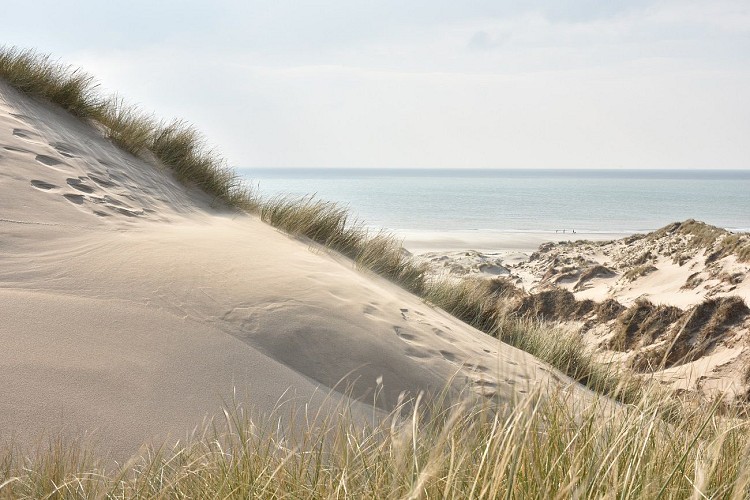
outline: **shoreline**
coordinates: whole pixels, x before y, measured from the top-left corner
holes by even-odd
[[[473,250],[484,253],[511,252],[531,253],[537,250],[541,244],[549,242],[576,241],[580,240],[597,241],[608,241],[615,240],[639,233],[631,232],[572,232],[566,229],[566,233],[550,231],[533,231],[525,232],[478,230],[441,231],[419,230],[397,230],[392,232],[401,240],[404,248],[416,255],[427,253],[450,252],[469,250]]]

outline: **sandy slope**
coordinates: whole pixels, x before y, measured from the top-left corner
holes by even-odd
[[[568,290],[574,300],[601,302],[614,299],[625,308],[635,308],[642,300],[654,304],[654,308],[669,306],[680,308],[685,320],[704,302],[736,297],[750,304],[750,263],[741,261],[733,252],[717,253],[723,237],[748,237],[729,234],[702,224],[688,221],[684,224],[674,224],[652,233],[607,241],[546,242],[540,245],[535,252],[520,252],[512,245],[498,248],[491,252],[470,251],[425,253],[418,257],[430,267],[432,275],[454,279],[469,277],[485,279],[504,278],[529,294],[541,296],[548,291]],[[737,320],[716,328],[696,359],[653,371],[646,370],[645,376],[654,376],[670,387],[713,397],[718,394],[743,400],[750,399],[750,350],[747,346],[750,335],[750,316],[744,311]],[[564,315],[545,318],[565,321],[567,327],[580,332],[604,362],[613,362],[628,369],[643,353],[656,352],[672,343],[685,321],[679,321],[658,327],[655,340],[646,335],[623,350],[612,348],[611,340],[631,325],[638,325],[638,316],[628,316],[627,311],[602,321],[594,312],[572,319],[569,314],[574,308],[568,305],[561,311]],[[692,226],[694,231],[717,232],[722,234],[715,243],[694,244],[695,235],[678,229]],[[643,316],[641,324],[646,330],[658,315]],[[692,345],[697,339],[680,337],[676,344]],[[703,322],[710,326],[711,318],[704,318]]]
[[[91,431],[103,446],[122,458],[147,440],[177,439],[233,398],[259,412],[270,412],[280,399],[296,398],[318,408],[332,389],[347,386],[361,402],[354,406],[364,414],[371,413],[374,391],[381,385],[375,407],[388,410],[402,394],[439,391],[452,379],[455,392],[468,386],[470,394],[510,401],[536,384],[569,380],[527,354],[497,342],[383,280],[354,269],[349,261],[280,233],[253,218],[217,212],[202,193],[185,188],[164,171],[117,149],[94,128],[44,104],[27,99],[0,82],[0,372],[0,437],[25,443],[63,428],[75,436]],[[333,391],[331,405],[344,396]]]

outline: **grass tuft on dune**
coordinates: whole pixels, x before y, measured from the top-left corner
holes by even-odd
[[[218,153],[206,147],[204,139],[194,128],[183,121],[163,122],[133,106],[127,104],[116,96],[103,96],[94,77],[77,68],[65,64],[32,50],[24,50],[14,47],[0,47],[0,77],[25,94],[48,101],[83,119],[93,119],[104,126],[110,139],[128,152],[139,155],[149,152],[161,163],[172,170],[181,181],[194,185],[210,195],[233,207],[251,209],[255,204],[251,191],[242,180]]]
[[[431,408],[422,403],[402,416],[399,408],[380,421],[362,425],[344,405],[328,414],[296,419],[305,423],[292,430],[282,423],[287,415],[298,414],[298,409],[280,406],[274,415],[252,420],[240,407],[226,412],[226,422],[209,426],[191,442],[170,449],[149,449],[123,466],[106,470],[77,445],[55,441],[28,459],[11,450],[0,456],[0,498],[505,498],[689,498],[746,498],[750,491],[750,435],[747,422],[717,415],[715,404],[684,411],[680,419],[668,425],[659,417],[659,406],[646,396],[627,406],[612,409],[604,399],[572,407],[562,393],[547,395],[532,393],[519,400],[513,408],[460,405],[445,409]]]
[[[426,299],[465,322],[480,330],[541,359],[593,390],[625,403],[631,403],[641,397],[643,391],[648,391],[651,384],[598,362],[580,335],[540,319],[535,315],[517,314],[510,295],[515,291],[512,287],[499,287],[491,280],[468,279],[458,282],[447,280],[430,283],[427,287]],[[674,413],[676,407],[671,403],[661,409],[666,418]]]
[[[424,267],[415,263],[401,246],[400,241],[386,232],[378,232],[373,235],[343,207],[335,203],[320,200],[312,196],[303,198],[275,197],[260,203],[260,215],[263,220],[271,225],[291,234],[302,235],[318,243],[334,250],[350,258],[361,267],[371,270],[397,283],[408,290],[418,294],[423,293],[425,285]]]

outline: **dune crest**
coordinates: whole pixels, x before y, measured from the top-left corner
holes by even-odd
[[[674,389],[713,397],[719,394],[744,402],[750,395],[750,351],[746,348],[750,324],[750,234],[730,232],[698,221],[689,220],[671,224],[651,233],[634,235],[611,241],[565,241],[544,243],[534,252],[524,256],[510,250],[494,253],[468,251],[443,254],[428,253],[419,257],[431,267],[430,275],[454,280],[466,278],[494,280],[494,288],[503,289],[506,309],[516,314],[565,323],[570,330],[580,331],[587,344],[597,351],[600,360],[658,380]]]
[[[177,439],[234,398],[260,412],[270,412],[281,397],[297,398],[315,407],[342,399],[346,388],[363,414],[389,409],[402,397],[439,392],[445,387],[509,403],[538,384],[575,385],[547,365],[468,326],[383,279],[355,270],[351,262],[314,245],[282,234],[254,217],[214,209],[208,195],[179,183],[169,171],[118,149],[94,126],[0,84],[0,228],[4,256],[0,262],[0,302],[5,315],[0,327],[4,380],[0,393],[4,437],[30,441],[45,432],[99,433],[118,457],[134,452],[145,440]]]

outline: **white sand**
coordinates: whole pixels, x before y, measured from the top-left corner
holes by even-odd
[[[430,306],[385,280],[355,270],[349,261],[280,233],[251,217],[216,212],[205,195],[182,186],[166,171],[118,150],[95,129],[50,106],[25,98],[0,82],[0,374],[0,438],[27,443],[62,430],[74,436],[90,433],[117,458],[129,455],[144,441],[176,440],[235,399],[258,413],[270,412],[280,399],[294,398],[319,408],[330,391],[350,385],[359,412],[371,415],[373,394],[382,380],[382,390],[374,406],[388,410],[402,394],[438,391],[451,381],[456,392],[468,385],[470,393],[509,402],[535,385],[571,381],[527,354],[500,343]],[[334,391],[330,397],[332,405],[344,396]]]
[[[485,253],[502,253],[533,252],[543,243],[581,240],[600,241],[607,241],[627,236],[626,234],[613,232],[609,233],[583,233],[567,231],[566,233],[550,231],[545,232],[539,231],[518,232],[506,231],[467,231],[398,231],[394,233],[403,241],[404,248],[415,254],[432,253],[447,253],[465,250],[469,249]]]
[[[627,307],[639,299],[647,299],[655,304],[671,305],[686,310],[711,298],[737,296],[750,304],[750,264],[737,261],[736,257],[728,255],[707,263],[705,250],[691,247],[687,238],[677,235],[664,235],[657,239],[645,238],[597,243],[580,242],[572,245],[548,245],[532,260],[530,251],[521,249],[525,240],[497,240],[496,247],[486,251],[465,250],[421,253],[419,257],[430,266],[433,275],[457,279],[466,277],[491,278],[503,276],[529,293],[536,293],[552,287],[560,287],[571,291],[578,300],[588,299],[600,302],[612,298]],[[738,397],[745,398],[750,389],[746,374],[750,372],[750,350],[747,346],[750,335],[750,317],[736,323],[724,333],[695,361],[655,373],[656,378],[675,389],[695,391],[711,397],[722,394],[729,398]],[[586,331],[583,337],[605,362],[616,361],[624,364],[638,352],[640,348],[624,353],[609,351],[607,341],[620,326],[613,321]],[[580,281],[585,271],[597,265],[605,266],[609,272]],[[627,272],[645,263],[652,267],[649,273],[631,278]],[[581,323],[567,325],[574,329],[580,328]],[[469,243],[485,244],[489,241],[477,240]],[[676,255],[685,257],[675,261]]]

